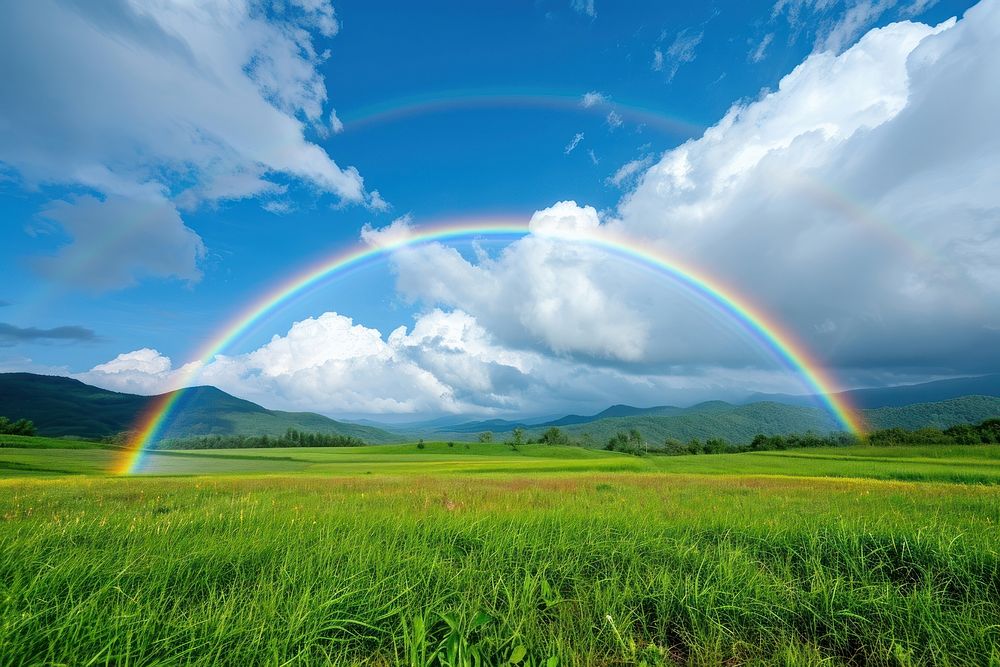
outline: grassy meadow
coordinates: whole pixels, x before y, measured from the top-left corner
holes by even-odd
[[[1000,448],[986,446],[860,447],[703,456],[643,457],[566,447],[434,443],[375,447],[162,452],[149,457],[145,474],[120,479],[103,473],[119,451],[85,443],[4,437],[0,447],[0,664],[179,664],[546,665],[1000,665]]]

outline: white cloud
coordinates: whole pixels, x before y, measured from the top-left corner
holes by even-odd
[[[389,246],[409,238],[413,234],[412,219],[409,213],[392,221],[389,225],[379,228],[374,227],[370,224],[365,224],[360,233],[363,242],[372,247],[382,247]]]
[[[667,73],[667,80],[672,81],[682,64],[693,62],[696,58],[697,50],[704,36],[704,32],[687,28],[677,33],[673,41],[662,58],[658,69],[665,69]]]
[[[843,53],[815,53],[781,81],[778,89],[747,105],[737,105],[701,138],[667,152],[620,205],[618,228],[662,244],[748,293],[796,330],[821,356],[838,365],[966,369],[997,363],[996,338],[986,327],[1000,320],[997,265],[1000,258],[1000,191],[992,185],[1000,178],[1000,133],[992,119],[1000,109],[1000,90],[980,83],[1000,77],[1000,54],[993,46],[1000,37],[1000,7],[993,1],[975,6],[962,21],[934,27],[905,22],[872,31]]]
[[[748,60],[753,63],[759,63],[765,58],[767,50],[776,35],[772,32],[766,34],[751,50],[748,54]]]
[[[1000,88],[981,85],[1000,76],[1000,10],[994,1],[976,6],[962,21],[933,27],[903,22],[872,31],[843,54],[815,53],[782,80],[777,90],[735,107],[701,137],[667,152],[647,170],[603,225],[650,250],[659,249],[696,266],[750,299],[800,337],[818,358],[839,369],[849,381],[865,369],[898,374],[921,368],[928,374],[1000,368],[1000,213],[1000,133],[993,119],[1000,110]],[[411,248],[393,254],[400,290],[411,301],[467,311],[503,345],[627,368],[671,364],[765,369],[774,362],[723,325],[725,321],[661,279],[631,273],[602,252],[532,235],[511,245],[496,258],[473,262],[442,246]],[[562,216],[597,221],[585,207],[566,202],[553,207]]]
[[[857,0],[842,2],[835,0],[778,0],[772,8],[772,19],[782,16],[786,19],[791,29],[790,39],[793,43],[803,36],[814,39],[814,50],[829,50],[838,53],[855,41],[859,36],[885,18],[912,19],[937,4],[939,0]]]
[[[651,165],[653,161],[653,155],[648,155],[643,157],[632,160],[624,164],[611,176],[607,180],[608,183],[618,188],[631,184],[637,177],[637,176]]]
[[[263,209],[275,215],[284,215],[293,211],[294,207],[291,202],[278,200],[273,200],[264,203],[262,206]]]
[[[595,153],[593,149],[588,149],[588,156],[590,157],[592,164],[596,166],[599,164],[599,160]]]
[[[300,10],[304,13],[307,24],[313,27],[326,37],[333,37],[339,31],[339,24],[336,19],[334,9],[329,0],[290,0],[290,5]]]
[[[584,94],[581,99],[581,105],[585,108],[591,108],[595,106],[603,105],[609,103],[609,98],[603,93],[596,91],[591,91]]]
[[[573,152],[584,138],[584,133],[578,131],[567,145],[564,150],[564,154],[568,155]]]
[[[655,71],[663,71],[665,63],[664,56],[663,52],[658,48],[654,50],[653,54],[652,69]]]
[[[510,368],[517,374],[518,356],[493,348],[484,332],[466,314],[435,311],[418,319],[411,335],[402,326],[386,337],[376,330],[354,323],[350,318],[331,312],[293,324],[289,331],[248,354],[217,357],[193,375],[191,367],[173,369],[170,359],[149,348],[119,355],[116,359],[75,376],[79,379],[105,388],[151,394],[175,389],[180,379],[217,386],[234,394],[276,408],[319,411],[329,414],[430,413],[451,412],[489,407],[490,364],[513,364]],[[479,404],[465,403],[459,394],[477,397]]]
[[[272,176],[292,177],[349,202],[364,198],[363,181],[355,169],[340,167],[325,151],[305,137],[310,128],[322,128],[327,92],[318,68],[327,55],[316,51],[311,30],[330,37],[338,28],[331,5],[323,0],[294,0],[271,12],[257,11],[244,2],[154,3],[69,3],[41,0],[28,3],[2,3],[0,12],[0,122],[0,162],[16,170],[28,188],[52,184],[80,188],[107,197],[149,199],[149,191],[183,209],[220,199],[252,197],[282,191]],[[189,229],[181,247],[163,249],[179,259],[169,273],[193,275],[198,271],[187,249]],[[99,222],[105,231],[130,222],[108,219]],[[163,272],[162,266],[149,268],[150,276]],[[81,247],[80,254],[93,253],[94,247]]]
[[[398,287],[404,296],[431,306],[439,305],[468,312],[504,345],[519,348],[530,348],[560,355],[577,355],[591,359],[631,362],[643,357],[649,337],[648,325],[638,308],[617,298],[640,276],[618,269],[601,250],[571,241],[574,232],[593,232],[601,226],[598,214],[592,207],[580,207],[572,202],[561,202],[534,215],[529,224],[533,234],[507,247],[499,257],[472,264],[452,248],[436,244],[408,247],[393,253],[392,260],[398,275]]]
[[[614,130],[622,126],[624,121],[621,116],[616,110],[613,109],[608,112],[606,119],[606,122],[610,129]]]
[[[927,10],[935,6],[939,3],[939,0],[913,0],[912,2],[902,5],[900,11],[902,17],[907,18],[912,18],[918,16]]]
[[[817,39],[816,46],[817,50],[829,50],[839,54],[848,45],[852,44],[866,29],[872,25],[888,10],[896,5],[896,0],[860,0],[846,11],[823,36]]]
[[[344,128],[344,124],[339,118],[337,114],[335,109],[331,109],[328,119],[328,123],[333,133],[337,134],[343,132]]]
[[[595,0],[571,0],[571,6],[576,12],[584,14],[590,17],[596,17]]]
[[[74,374],[73,377],[89,384],[112,390],[147,395],[162,393],[180,388],[187,374],[193,371],[196,365],[187,365],[174,370],[171,359],[152,348],[143,348],[130,352],[120,354],[113,360],[97,365],[87,372]]]
[[[392,208],[391,204],[384,200],[378,190],[372,190],[369,196],[368,202],[367,204],[368,208],[377,212],[386,212]]]
[[[673,282],[571,237],[609,232],[628,237],[645,251],[668,253],[700,268],[721,284],[730,285],[804,341],[811,353],[851,384],[863,377],[926,376],[1000,370],[1000,130],[994,121],[1000,108],[1000,88],[982,84],[1000,76],[1000,4],[988,1],[973,8],[962,21],[932,27],[904,22],[873,31],[842,53],[814,53],[782,80],[777,90],[735,106],[702,137],[665,152],[612,213],[563,201],[532,216],[532,233],[492,257],[467,258],[454,249],[435,244],[397,249],[391,255],[400,293],[424,309],[412,328],[384,335],[335,314],[301,322],[254,353],[218,359],[204,371],[204,380],[271,406],[328,412],[559,411],[569,406],[686,401],[738,391],[794,391],[802,388],[724,315]],[[367,229],[366,241],[381,246],[414,231],[405,217],[382,230]]]
[[[581,366],[571,360],[503,347],[469,313],[433,309],[417,317],[411,330],[401,326],[387,335],[331,311],[293,324],[289,331],[246,355],[218,356],[197,372],[190,366],[175,370],[170,359],[152,349],[135,350],[74,376],[83,381],[113,390],[150,394],[173,390],[182,379],[194,384],[210,384],[273,409],[308,410],[335,416],[434,415],[445,413],[517,416],[582,409],[596,411],[617,400],[644,404],[651,400],[686,404],[721,395],[736,398],[750,391],[782,391],[794,386],[783,373],[752,371],[740,373],[745,382],[740,394],[727,394],[726,378],[711,370],[690,373],[630,374],[611,368]]]

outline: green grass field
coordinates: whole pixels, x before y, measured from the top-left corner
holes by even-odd
[[[39,443],[0,443],[0,664],[108,664],[629,665],[862,665],[1000,665],[1000,448],[983,446],[818,449],[748,454],[640,458],[575,448],[435,443],[364,448],[185,451],[151,454],[145,474],[121,479],[103,474],[119,451],[32,438]]]

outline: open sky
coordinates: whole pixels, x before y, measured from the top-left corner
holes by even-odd
[[[673,256],[761,311],[842,387],[873,386],[1000,370],[1000,3],[935,0],[796,0],[694,3],[561,0],[414,3],[323,0],[108,1],[38,0],[0,3],[0,264],[0,369],[65,374],[107,388],[151,394],[197,380],[274,408],[316,411],[335,416],[425,417],[452,413],[505,416],[597,411],[612,403],[689,404],[710,398],[738,399],[754,392],[806,392],[811,389],[729,313],[660,273],[569,238],[574,233],[613,234],[635,248]],[[248,306],[310,266],[355,246],[378,246],[442,223],[480,223],[531,226],[523,238],[475,236],[387,251],[363,268],[334,275],[264,316],[217,355],[197,362],[197,353]]]

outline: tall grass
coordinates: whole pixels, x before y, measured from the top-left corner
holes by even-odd
[[[25,480],[0,482],[0,664],[247,664],[488,665],[773,664],[998,665],[1000,642],[1000,488],[862,481],[606,474],[565,477],[475,477],[238,478]]]

